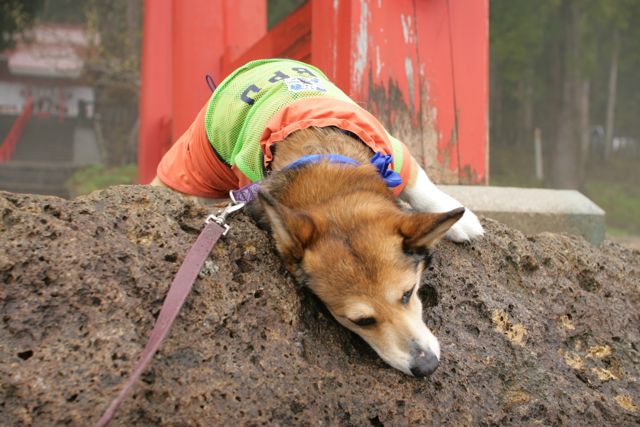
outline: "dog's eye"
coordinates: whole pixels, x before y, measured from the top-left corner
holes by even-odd
[[[364,317],[354,320],[349,319],[355,324],[362,327],[370,326],[375,324],[376,323],[376,319],[372,317]]]
[[[415,284],[410,290],[404,293],[402,297],[401,302],[403,305],[407,305],[412,295],[415,288]]]

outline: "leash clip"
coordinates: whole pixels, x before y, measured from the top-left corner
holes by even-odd
[[[241,209],[245,206],[246,202],[237,201],[234,196],[232,192],[230,192],[230,196],[231,200],[224,208],[220,209],[214,214],[209,215],[204,222],[207,224],[214,222],[224,228],[222,235],[226,235],[230,228],[230,227],[226,222],[226,218],[231,214]]]

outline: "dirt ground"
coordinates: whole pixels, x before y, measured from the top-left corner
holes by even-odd
[[[485,219],[486,237],[471,244],[440,243],[420,294],[425,306],[424,318],[442,345],[442,364],[430,379],[414,379],[387,366],[359,338],[338,325],[309,292],[296,286],[284,270],[268,236],[242,214],[233,218],[231,233],[216,245],[167,340],[112,425],[208,426],[213,425],[586,425],[639,425],[640,415],[640,252],[609,242],[596,249],[580,238],[549,233],[530,236]],[[0,192],[0,419],[2,425],[90,425],[97,420],[128,374],[144,344],[175,272],[201,227],[207,211],[163,189],[123,185],[72,200]]]

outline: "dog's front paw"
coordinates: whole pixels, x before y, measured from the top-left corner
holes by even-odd
[[[448,231],[445,236],[448,239],[455,242],[464,242],[478,238],[484,234],[484,230],[477,217],[473,212],[468,209],[467,208],[464,214]]]

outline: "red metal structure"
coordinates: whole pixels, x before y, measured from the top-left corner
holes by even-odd
[[[20,115],[16,119],[5,138],[0,146],[0,163],[4,163],[10,161],[15,150],[15,147],[21,136],[25,125],[31,117],[33,109],[33,98],[30,96],[27,100]]]
[[[342,90],[376,115],[392,134],[406,143],[416,158],[421,161],[434,181],[444,183],[487,183],[488,176],[488,0],[310,0],[266,32],[266,0],[145,0],[139,166],[139,180],[146,184],[154,177],[157,163],[170,144],[187,128],[210,95],[203,76],[210,73],[218,83],[235,68],[250,60],[268,57],[286,57],[309,62],[323,70]]]

